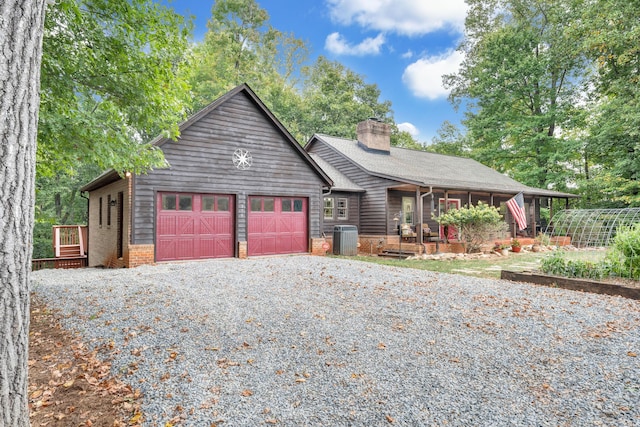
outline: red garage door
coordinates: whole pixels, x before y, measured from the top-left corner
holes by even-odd
[[[307,213],[307,198],[267,197],[249,197],[248,232],[248,256],[297,253],[308,252]]]
[[[182,193],[159,193],[157,197],[157,220],[156,261],[216,258],[234,256],[233,197],[229,195],[197,194]]]

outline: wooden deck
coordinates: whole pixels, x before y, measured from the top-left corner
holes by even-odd
[[[86,256],[82,257],[68,258],[55,258],[33,259],[32,262],[32,271],[36,271],[44,269],[66,269],[87,267],[88,263],[88,260]]]
[[[55,225],[52,231],[55,258],[32,259],[32,271],[55,268],[61,268],[65,269],[86,267],[88,265],[87,252],[87,227],[83,225]]]

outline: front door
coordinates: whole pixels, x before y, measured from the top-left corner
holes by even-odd
[[[449,199],[439,198],[439,216],[453,209],[460,209],[460,199]],[[440,240],[455,241],[459,240],[458,232],[457,228],[453,226],[448,226],[445,232],[445,227],[441,225],[440,228]]]

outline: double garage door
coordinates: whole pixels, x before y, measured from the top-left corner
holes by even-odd
[[[234,257],[235,252],[235,198],[230,195],[190,193],[170,193],[166,192],[157,194],[156,239],[156,261]],[[307,216],[307,198],[261,197],[249,197],[247,227],[249,256],[308,252]]]

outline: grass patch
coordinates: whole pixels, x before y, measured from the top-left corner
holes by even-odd
[[[475,259],[449,260],[404,260],[370,256],[344,257],[351,259],[385,265],[446,273],[467,275],[476,277],[491,278],[500,278],[500,270],[520,271],[536,269],[532,265],[538,265],[542,259],[550,255],[550,252],[540,253],[512,253],[507,257],[495,257]],[[566,253],[566,259],[597,262],[605,258],[605,251],[572,251]]]

